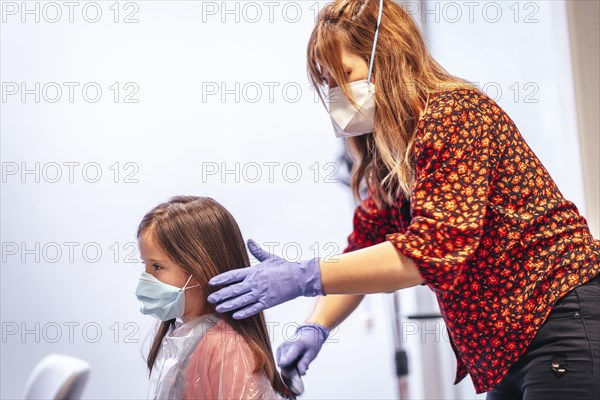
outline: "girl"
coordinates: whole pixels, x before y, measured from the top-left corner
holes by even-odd
[[[230,213],[213,199],[204,197],[177,196],[153,209],[145,215],[139,226],[137,234],[141,257],[145,266],[135,294],[142,303],[141,312],[162,320],[152,343],[147,361],[150,372],[152,397],[174,399],[265,399],[289,397],[290,393],[283,384],[276,369],[264,319],[261,313],[243,321],[236,321],[228,314],[218,314],[205,299],[213,290],[208,284],[208,280],[219,273],[227,271],[233,265],[250,265],[238,225]]]

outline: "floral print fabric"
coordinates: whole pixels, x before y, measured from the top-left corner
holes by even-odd
[[[440,93],[431,98],[426,112],[419,121],[414,150],[416,177],[409,200],[400,198],[395,205],[378,208],[368,196],[354,213],[354,229],[344,253],[388,240],[404,255],[414,260],[425,282],[435,293],[458,361],[456,383],[470,373],[478,394],[492,389],[526,350],[557,300],[571,290],[596,276],[600,270],[600,243],[591,236],[586,220],[579,213],[575,205],[564,198],[547,171],[526,143],[513,121],[494,101],[475,89],[457,89]]]

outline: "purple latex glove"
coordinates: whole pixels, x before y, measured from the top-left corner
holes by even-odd
[[[329,330],[324,326],[314,323],[301,324],[297,329],[293,341],[286,341],[277,348],[277,363],[282,370],[291,370],[296,369],[300,375],[305,375],[309,365],[315,358],[329,335]]]
[[[208,302],[217,304],[216,311],[222,313],[237,310],[233,315],[233,319],[241,319],[251,316],[269,308],[301,296],[310,296],[325,295],[322,289],[319,258],[297,262],[289,262],[262,249],[252,240],[248,240],[248,247],[251,253],[261,262],[254,266],[228,271],[213,277],[208,283],[212,285],[230,285],[211,294],[208,298]]]

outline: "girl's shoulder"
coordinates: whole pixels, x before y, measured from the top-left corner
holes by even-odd
[[[241,346],[244,348],[249,347],[244,337],[229,323],[226,320],[219,318],[217,322],[208,329],[204,334],[196,350],[202,351],[202,347],[205,350],[213,349],[226,346],[230,349],[233,344]]]
[[[217,322],[204,332],[191,355],[189,365],[201,365],[200,369],[210,369],[216,365],[227,364],[234,360],[243,360],[246,364],[253,360],[252,350],[243,336],[238,332],[225,320],[219,319]]]

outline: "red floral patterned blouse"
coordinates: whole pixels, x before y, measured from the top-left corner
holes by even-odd
[[[580,215],[575,205],[564,198],[547,171],[526,143],[512,120],[493,100],[476,90],[457,89],[434,95],[424,116],[420,119],[414,149],[416,178],[409,201],[400,198],[394,207],[385,206],[379,210],[369,196],[354,212],[354,228],[344,253],[389,240],[402,253],[415,261],[425,282],[435,293],[458,361],[456,383],[470,373],[477,393],[491,390],[525,351],[557,300],[572,289],[596,276],[600,270],[600,243],[591,236],[585,218]]]

